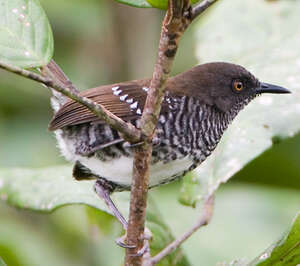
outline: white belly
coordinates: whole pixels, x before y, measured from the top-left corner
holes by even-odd
[[[96,158],[92,157],[89,158],[80,156],[76,156],[79,161],[85,166],[93,173],[115,183],[126,186],[130,186],[131,184],[133,164],[133,158],[127,157],[122,157],[118,159],[114,159],[110,161],[104,162]],[[187,157],[181,159],[175,160],[165,164],[161,162],[150,166],[150,176],[149,185],[154,186],[161,183],[165,180],[169,179],[173,176],[183,171],[188,169],[192,164],[192,160]]]
[[[56,130],[55,132],[62,155],[69,161],[74,162],[78,161],[90,170],[94,174],[104,178],[120,185],[130,186],[132,181],[133,157],[123,157],[104,162],[94,157],[84,157],[76,154],[73,141],[67,138],[64,138],[62,130]],[[154,186],[159,184],[170,179],[175,175],[180,173],[183,171],[188,169],[193,163],[191,159],[187,157],[183,157],[185,158],[178,159],[165,164],[162,162],[160,162],[150,166],[150,176],[149,185]]]

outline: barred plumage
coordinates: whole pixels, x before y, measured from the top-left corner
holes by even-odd
[[[173,161],[187,159],[190,163],[178,173],[162,177],[158,183],[152,183],[151,187],[169,182],[180,177],[197,166],[209,156],[216,146],[226,128],[237,112],[238,107],[231,112],[225,113],[218,111],[214,106],[204,105],[200,103],[200,101],[192,97],[182,96],[180,97],[173,97],[169,104],[171,108],[169,114],[162,114],[159,119],[153,148],[152,165],[162,162],[166,165]],[[78,161],[78,157],[85,156],[97,159],[104,162],[111,161],[123,157],[132,158],[133,154],[132,149],[128,143],[123,141],[119,133],[105,124],[99,123],[84,123],[84,124],[68,127],[63,130],[58,131],[60,142],[67,141],[71,141],[75,149],[75,153],[67,157],[73,161]],[[112,177],[106,176],[89,169],[91,177],[100,177],[112,181]],[[128,180],[122,184],[115,182],[119,190],[131,188]]]
[[[207,158],[215,148],[228,125],[245,105],[262,92],[272,92],[287,93],[285,89],[269,84],[261,83],[251,74],[241,66],[225,63],[212,63],[198,66],[184,73],[169,79],[166,88],[166,93],[153,142],[153,150],[150,171],[150,187],[169,182],[184,175],[188,171],[192,170]],[[50,129],[55,130],[62,153],[69,161],[76,162],[73,173],[76,179],[96,178],[106,180],[115,189],[121,190],[130,189],[132,172],[133,150],[130,144],[124,141],[121,135],[84,107],[69,99],[56,113],[50,124]],[[81,94],[103,105],[111,112],[125,120],[138,126],[145,103],[150,80],[145,79],[103,86],[85,91]],[[235,84],[240,85],[236,90]]]

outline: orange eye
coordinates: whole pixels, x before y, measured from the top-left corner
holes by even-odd
[[[243,90],[244,86],[242,82],[240,81],[234,81],[233,86],[234,90],[238,91],[239,92]]]

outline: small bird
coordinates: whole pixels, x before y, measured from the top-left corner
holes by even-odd
[[[215,62],[197,66],[183,73],[168,79],[166,86],[166,91],[163,101],[155,136],[153,140],[153,149],[150,170],[150,188],[171,182],[181,177],[201,164],[212,152],[216,147],[228,125],[244,107],[257,96],[263,93],[290,93],[287,89],[278,86],[260,82],[254,75],[241,66],[229,63]],[[114,191],[130,190],[132,174],[133,152],[134,147],[123,139],[122,135],[101,120],[85,107],[72,100],[61,99],[57,95],[51,99],[55,114],[48,128],[55,132],[61,152],[68,161],[74,162],[73,175],[77,180],[88,179],[96,179],[95,190],[105,201],[126,229],[127,223],[108,196]],[[80,94],[102,105],[111,112],[124,120],[138,127],[145,103],[151,79],[142,79],[97,87],[81,92]]]

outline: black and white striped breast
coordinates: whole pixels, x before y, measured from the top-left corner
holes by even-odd
[[[169,182],[180,177],[197,166],[209,156],[216,146],[228,124],[233,118],[230,114],[226,114],[215,109],[215,107],[202,104],[195,98],[183,96],[181,97],[169,97],[168,95],[164,98],[169,107],[169,111],[160,115],[155,136],[153,141],[152,172],[152,178],[150,173],[150,187]],[[72,161],[78,161],[91,170],[91,173],[98,177],[102,177],[121,186],[128,188],[130,187],[131,177],[132,159],[133,151],[129,144],[124,141],[117,131],[102,123],[86,123],[79,125],[71,126],[61,129],[56,132],[61,147],[63,146],[68,149],[68,152],[62,151],[66,158]],[[115,169],[126,174],[118,179],[116,176]],[[136,119],[131,122],[137,125],[140,119]]]
[[[220,139],[224,131],[232,119],[229,114],[226,114],[215,109],[215,107],[202,104],[195,98],[183,96],[184,97],[178,97],[166,98],[171,107],[169,113],[160,115],[157,131],[157,134],[154,141],[155,145],[153,151],[153,162],[161,160],[165,162],[182,158],[188,156],[197,164],[203,161],[213,151]]]

